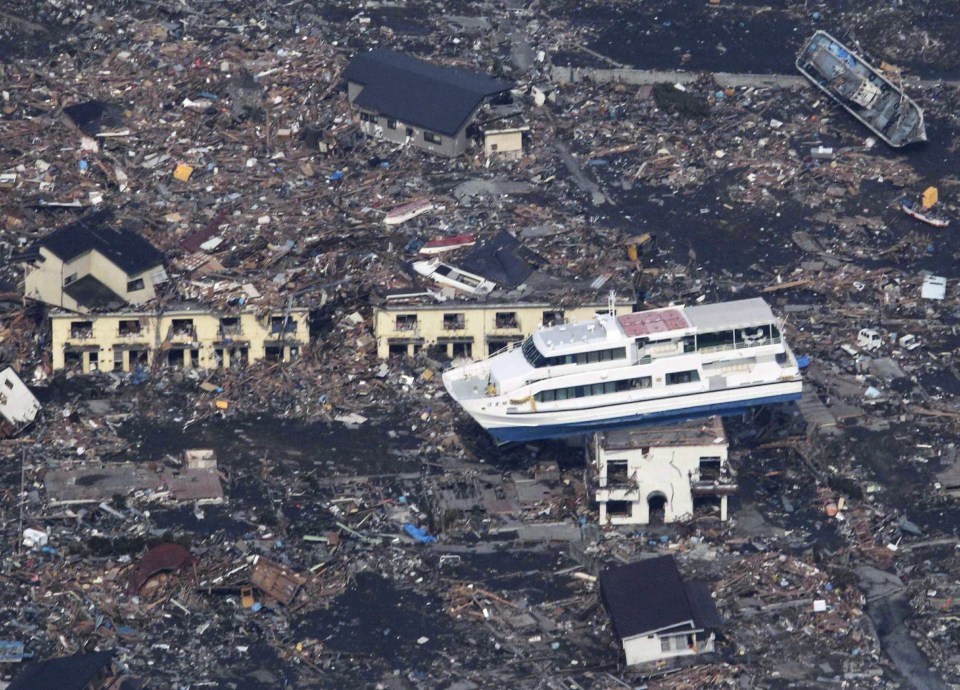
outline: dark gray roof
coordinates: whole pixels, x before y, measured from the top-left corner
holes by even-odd
[[[91,273],[65,286],[63,291],[81,305],[89,309],[110,310],[122,308],[125,304],[125,300],[96,278]]]
[[[377,49],[354,57],[344,72],[345,80],[365,86],[353,102],[358,106],[440,134],[455,135],[485,98],[505,92],[512,88],[513,83],[457,68],[438,66],[388,49]]]
[[[13,681],[7,690],[83,690],[111,660],[113,654],[112,650],[87,654],[79,654],[51,659],[29,665]]]
[[[516,287],[524,283],[536,267],[546,263],[540,256],[527,248],[504,229],[492,238],[484,240],[476,245],[465,255],[461,264],[464,269],[488,279],[502,286]]]
[[[600,575],[601,598],[611,618],[615,632],[621,639],[686,625],[690,629],[716,628],[721,624],[720,617],[706,587],[696,583],[684,583],[672,556],[662,556],[608,569]]]
[[[112,217],[110,210],[103,210],[83,217],[53,232],[35,243],[35,247],[43,247],[65,262],[69,261],[91,250],[96,250],[131,276],[138,274],[151,267],[163,264],[164,255],[138,233],[124,229],[114,229],[106,224]]]

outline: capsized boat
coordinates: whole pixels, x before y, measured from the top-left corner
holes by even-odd
[[[918,201],[905,197],[900,202],[902,210],[908,215],[934,227],[941,228],[948,227],[950,220],[943,213],[936,208],[938,201],[938,188],[929,186],[923,193]]]
[[[495,283],[475,274],[442,262],[437,259],[414,262],[411,268],[417,273],[440,284],[449,286],[473,295],[487,295],[496,287]]]
[[[901,147],[911,143],[927,141],[923,110],[897,86],[855,52],[824,31],[817,31],[802,48],[796,59],[796,68],[818,88],[828,95],[890,146]]]
[[[433,255],[455,250],[461,248],[474,245],[477,241],[477,235],[472,233],[436,239],[427,242],[419,249],[419,253],[423,255]]]
[[[428,199],[419,199],[391,209],[386,215],[383,222],[388,226],[401,224],[435,208],[434,204]]]
[[[694,307],[673,306],[625,315],[599,314],[591,321],[543,328],[517,346],[470,364],[449,369],[441,375],[447,392],[460,406],[499,442],[526,441],[586,433],[605,429],[722,414],[738,413],[750,407],[800,399],[803,385],[797,361],[782,335],[782,325],[764,300],[756,298]]]

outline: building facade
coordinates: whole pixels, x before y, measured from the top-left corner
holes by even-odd
[[[221,313],[202,308],[183,307],[163,311],[118,312],[92,315],[56,314],[51,316],[53,368],[80,371],[133,371],[138,366],[180,366],[186,368],[212,369],[243,365],[261,360],[288,362],[298,357],[301,349],[309,343],[308,309],[303,308],[255,312]]]
[[[696,504],[712,502],[718,505],[720,520],[726,520],[728,496],[736,492],[737,486],[727,464],[728,444],[722,422],[718,416],[669,426],[619,429],[594,435],[588,451],[588,457],[595,487],[601,525],[627,525],[669,523],[692,518]]]
[[[608,310],[607,302],[595,302],[573,307],[563,307],[547,302],[509,303],[466,302],[450,301],[439,303],[409,305],[401,304],[388,304],[376,307],[374,315],[374,332],[377,342],[377,350],[379,358],[387,358],[394,355],[414,356],[426,347],[441,346],[450,358],[458,357],[479,359],[522,340],[541,327],[591,319],[598,312]],[[632,308],[629,302],[617,302],[617,315],[630,313]]]

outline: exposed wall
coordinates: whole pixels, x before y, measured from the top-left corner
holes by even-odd
[[[565,309],[547,304],[504,304],[500,305],[452,302],[444,305],[377,307],[374,316],[374,330],[379,358],[388,358],[392,344],[395,349],[404,348],[406,354],[413,356],[420,348],[438,344],[446,344],[449,357],[459,353],[469,344],[470,353],[462,352],[463,356],[479,359],[489,354],[491,343],[495,349],[501,349],[507,342],[520,340],[536,331],[544,324],[545,314],[560,312],[567,323],[591,319],[597,311],[606,311],[607,304],[596,303]],[[630,313],[631,308],[627,303],[616,307],[618,314]],[[514,315],[513,326],[505,317],[498,322],[497,314]],[[462,327],[450,327],[458,323],[457,315],[462,316]],[[416,320],[411,324],[410,317]]]
[[[519,158],[522,154],[522,145],[523,133],[520,131],[494,131],[484,133],[484,153],[486,157],[496,156],[501,158],[512,159]]]
[[[250,362],[261,360],[267,355],[267,349],[284,361],[292,360],[309,341],[308,311],[304,308],[289,311],[290,322],[296,327],[293,332],[280,333],[271,331],[272,318],[285,316],[281,311],[259,315],[255,313],[226,314],[198,311],[171,311],[161,314],[141,312],[98,315],[51,315],[53,369],[66,369],[68,358],[73,358],[71,365],[86,373],[93,370],[108,371],[118,370],[129,371],[136,367],[136,354],[144,353],[147,365],[152,365],[157,357],[167,358],[172,350],[182,353],[184,367],[215,368],[235,363],[244,356]],[[239,318],[239,333],[226,332],[221,329],[221,317]],[[121,321],[139,323],[139,333],[120,334]],[[182,328],[183,333],[174,333],[174,320],[179,322],[192,321],[192,328]],[[73,331],[72,326],[89,322],[92,327]]]
[[[660,635],[655,634],[650,636],[645,635],[628,638],[622,641],[627,666],[675,657],[692,655],[698,653],[706,653],[714,651],[714,637],[711,633],[698,642],[694,648],[688,647],[689,636],[693,639],[694,633],[690,632],[674,637],[676,642],[672,641],[666,644],[670,649],[664,650]],[[704,633],[700,633],[700,637],[704,637]]]

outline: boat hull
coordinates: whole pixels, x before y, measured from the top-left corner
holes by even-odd
[[[802,381],[798,379],[756,385],[743,388],[701,392],[677,398],[662,398],[615,404],[590,410],[509,413],[493,415],[464,408],[478,423],[500,443],[539,440],[589,433],[628,426],[659,424],[715,415],[736,415],[754,407],[798,400],[802,397]]]

